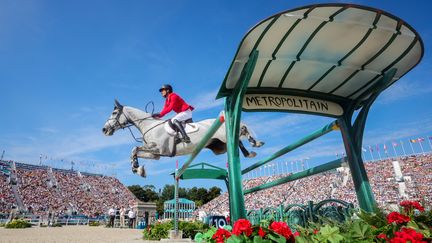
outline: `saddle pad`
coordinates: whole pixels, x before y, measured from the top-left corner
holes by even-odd
[[[185,127],[185,130],[187,134],[190,134],[198,131],[199,130],[199,126],[195,123],[187,123]],[[174,136],[176,133],[177,132],[170,127],[168,122],[167,121],[164,125],[164,128],[167,133],[172,136]]]

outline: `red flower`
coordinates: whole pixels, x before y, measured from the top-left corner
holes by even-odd
[[[388,239],[386,235],[387,234],[382,233],[377,236],[378,239],[382,239],[387,240]]]
[[[219,228],[216,232],[212,237],[212,239],[215,239],[217,243],[222,243],[231,236],[231,233],[228,231],[222,228]]]
[[[297,230],[293,235],[295,237],[300,236],[300,234]]]
[[[240,220],[236,221],[233,227],[232,233],[238,236],[239,235],[243,233],[245,233],[246,236],[250,236],[252,233],[252,226],[250,222],[246,219],[238,219]]]
[[[402,228],[400,231],[396,232],[394,238],[391,239],[387,242],[392,243],[403,243],[407,242],[416,243],[426,243],[426,241],[423,241],[423,235],[413,229],[409,228]]]
[[[319,230],[318,229],[314,229],[313,234],[318,234]]]
[[[287,239],[289,239],[294,236],[293,235],[290,229],[286,223],[284,222],[273,222],[270,226],[269,228],[278,234],[282,235],[283,236]]]
[[[405,223],[410,221],[410,217],[401,214],[397,212],[392,212],[387,216],[387,220],[388,224],[395,222],[398,224],[400,224]]]
[[[260,226],[258,233],[258,235],[262,238],[264,238],[266,234],[262,228]]]
[[[421,206],[419,202],[415,201],[402,201],[400,204],[400,206],[404,207],[404,209],[408,211],[408,210],[412,210],[414,208],[422,212],[424,211],[424,207]]]

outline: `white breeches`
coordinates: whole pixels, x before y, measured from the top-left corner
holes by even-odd
[[[189,109],[183,112],[181,112],[177,114],[172,118],[171,117],[171,121],[176,120],[181,121],[179,122],[187,120],[192,118],[192,111]]]

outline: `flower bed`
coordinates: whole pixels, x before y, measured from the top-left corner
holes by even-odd
[[[361,211],[343,223],[322,218],[320,220],[321,223],[310,223],[307,228],[298,227],[295,233],[292,232],[288,225],[284,222],[261,221],[260,225],[254,227],[247,219],[240,219],[234,223],[233,228],[227,227],[220,229],[212,228],[205,233],[196,235],[195,242],[212,242],[219,243],[226,242],[230,243],[251,242],[257,243],[272,242],[298,242],[302,243],[317,242],[329,242],[333,243],[344,242],[377,242],[400,243],[404,242],[419,243],[423,243],[432,242],[432,210],[426,211],[418,202],[410,201],[404,201],[400,203],[400,208],[399,212],[391,212],[387,214],[378,209],[373,213],[369,213]]]

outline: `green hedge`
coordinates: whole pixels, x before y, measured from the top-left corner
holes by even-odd
[[[94,222],[90,222],[89,225],[90,226],[99,226],[102,224],[98,221],[92,221]]]
[[[169,231],[174,229],[174,221],[168,221],[170,222],[158,223],[149,226],[144,230],[143,235],[144,240],[160,240],[164,238],[168,238]],[[198,232],[202,232],[208,230],[209,226],[199,221],[190,222],[186,221],[179,221],[179,230],[183,231],[183,238],[191,238],[193,239]]]
[[[6,228],[27,228],[31,227],[31,224],[24,220],[18,219],[17,220],[13,220],[13,221],[6,224],[5,227]]]

